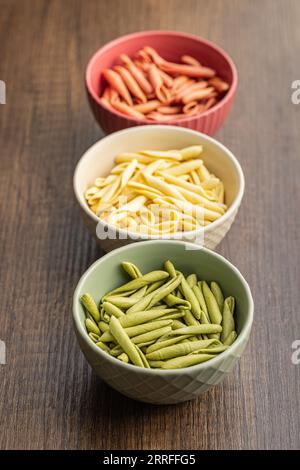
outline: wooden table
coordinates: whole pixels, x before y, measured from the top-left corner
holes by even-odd
[[[300,106],[291,103],[291,82],[300,78],[300,2],[296,0],[213,0],[122,0],[84,1],[60,0],[0,0],[0,79],[7,83],[6,105],[0,105],[0,221],[0,270],[1,280],[0,337],[6,344],[7,364],[0,367],[0,449],[295,449],[300,447],[300,366],[292,363],[292,342],[300,338],[299,240],[300,236],[299,130]],[[73,197],[72,178],[74,167],[83,151],[102,136],[88,108],[83,82],[84,69],[90,55],[103,44],[120,35],[138,30],[157,28],[184,30],[209,38],[224,47],[233,57],[239,72],[239,88],[234,109],[217,138],[232,150],[242,164],[246,179],[246,193],[236,222],[218,250],[240,269],[250,283],[255,301],[256,315],[251,341],[241,361],[224,383],[193,401],[174,406],[152,406],[131,401],[112,390],[93,374],[79,350],[72,327],[71,312],[72,293],[80,276],[92,262],[102,255],[82,222]]]

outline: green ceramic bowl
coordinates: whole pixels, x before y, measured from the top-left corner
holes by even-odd
[[[191,243],[169,240],[156,240],[134,243],[117,249],[107,254],[93,264],[85,273],[80,280],[74,293],[73,306],[74,325],[79,344],[88,362],[96,373],[108,384],[125,395],[134,399],[155,404],[171,404],[192,399],[224,379],[231,370],[241,355],[247,343],[252,326],[254,306],[249,286],[239,271],[229,262],[225,258],[214,252]],[[236,299],[236,320],[238,337],[232,346],[212,360],[188,368],[173,370],[144,369],[122,362],[99,349],[89,338],[84,325],[85,315],[80,302],[80,296],[88,291],[98,303],[103,295],[128,280],[120,266],[122,261],[130,261],[136,264],[144,272],[161,268],[163,261],[169,258],[178,269],[186,274],[195,273],[201,278],[209,281],[214,280],[220,283],[225,296],[233,295]]]

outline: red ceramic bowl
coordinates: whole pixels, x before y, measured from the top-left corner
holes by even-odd
[[[96,119],[106,134],[133,126],[149,124],[170,124],[190,128],[207,134],[212,135],[219,129],[229,112],[233,102],[237,86],[237,73],[235,65],[229,56],[220,48],[214,44],[197,36],[175,31],[145,31],[124,36],[110,42],[96,52],[89,61],[86,71],[86,86],[91,108]],[[230,84],[230,88],[224,97],[212,108],[201,114],[166,122],[143,120],[127,116],[100,103],[100,97],[103,91],[104,81],[101,76],[101,71],[118,63],[120,54],[125,53],[131,57],[139,50],[147,45],[153,47],[161,56],[170,61],[179,62],[182,55],[187,54],[193,56],[206,66],[215,69],[218,75]]]

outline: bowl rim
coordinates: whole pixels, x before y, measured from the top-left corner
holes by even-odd
[[[85,82],[87,90],[99,106],[112,114],[131,122],[141,124],[150,123],[155,125],[164,123],[184,123],[207,116],[218,110],[231,100],[235,93],[237,88],[238,78],[237,68],[228,53],[215,43],[200,36],[180,31],[170,30],[143,30],[145,31],[135,32],[118,37],[110,41],[96,51],[89,60],[86,67],[85,78]],[[154,122],[148,119],[141,119],[126,115],[114,109],[103,104],[92,85],[92,72],[94,65],[98,58],[100,56],[108,50],[120,44],[125,40],[133,38],[147,36],[147,35],[160,36],[176,36],[179,38],[183,38],[195,40],[213,49],[222,56],[227,61],[232,73],[232,83],[227,93],[223,96],[221,100],[209,109],[202,113],[173,120],[165,121],[156,121]]]
[[[122,237],[129,238],[133,240],[167,240],[171,239],[178,240],[184,237],[193,239],[202,233],[204,234],[212,232],[234,215],[241,203],[244,194],[245,186],[245,180],[242,168],[237,159],[227,147],[212,137],[198,131],[176,126],[166,125],[145,125],[123,129],[108,135],[99,140],[86,150],[77,163],[74,173],[73,180],[73,188],[77,201],[86,214],[98,224],[114,232],[118,233]],[[119,228],[102,220],[91,211],[86,202],[81,200],[82,196],[77,187],[77,181],[79,176],[82,163],[88,157],[89,153],[104,142],[117,138],[127,133],[137,133],[142,132],[146,129],[149,132],[155,132],[164,129],[181,133],[199,137],[215,145],[220,149],[233,164],[237,173],[238,179],[238,189],[237,194],[227,211],[219,218],[208,225],[191,231],[179,231],[174,234],[152,235],[140,235],[125,229]]]
[[[192,366],[179,369],[165,369],[167,370],[141,368],[131,364],[127,364],[115,358],[99,348],[89,337],[79,317],[79,293],[84,282],[97,267],[106,261],[115,254],[132,249],[136,243],[134,243],[113,250],[95,261],[84,273],[78,282],[73,295],[73,323],[74,327],[83,340],[99,357],[99,359],[105,359],[113,364],[118,365],[125,370],[147,375],[157,375],[164,376],[178,374],[184,374],[188,370],[195,372],[196,370],[200,372],[204,370],[208,367],[215,367],[221,361],[237,350],[242,343],[247,342],[252,327],[254,312],[254,304],[250,288],[247,282],[239,270],[229,261],[223,256],[213,251],[203,247],[199,248],[214,258],[218,259],[236,273],[245,290],[249,304],[248,315],[244,327],[233,344],[226,350],[208,361]],[[195,250],[195,244],[188,242],[169,240],[153,240],[149,241],[139,242],[139,246],[144,245],[149,247],[149,244],[155,244],[159,243],[166,244],[180,244]]]

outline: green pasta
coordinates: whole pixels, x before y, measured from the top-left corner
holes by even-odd
[[[151,322],[149,321],[154,320],[165,316],[170,313],[177,312],[177,310],[175,309],[158,309],[152,310],[151,308],[151,310],[136,312],[130,314],[126,314],[124,317],[120,318],[120,322],[123,327],[127,327],[134,326],[144,323]]]
[[[112,315],[113,315],[117,318],[124,316],[124,313],[120,308],[113,304],[109,302],[103,302],[102,306],[106,313],[111,316]]]
[[[160,303],[156,306],[154,306],[150,309],[153,310],[157,310],[168,309],[168,305],[164,305]],[[175,311],[177,310],[175,309],[171,309]]]
[[[135,291],[129,296],[131,299],[133,298],[137,300],[141,298],[143,298],[147,291],[147,285],[146,285]]]
[[[107,345],[100,341],[96,343],[96,347],[97,346],[104,351],[108,353],[110,353],[110,349]]]
[[[188,326],[184,328],[172,330],[170,334],[171,335],[181,335],[181,334],[185,335],[187,334],[191,335],[208,334],[219,333],[223,330],[222,329],[221,325],[213,324],[201,324],[203,325],[195,326]]]
[[[116,345],[111,348],[109,352],[111,356],[117,357],[123,353],[123,350],[121,346],[120,345]],[[107,343],[102,343],[105,344]]]
[[[213,347],[208,346],[207,348],[200,349],[197,351],[194,352],[198,353],[205,353],[214,354],[218,354],[225,351],[228,347],[227,345],[221,345]]]
[[[137,344],[146,343],[153,340],[158,338],[172,331],[171,326],[165,326],[165,327],[136,336],[132,337],[131,340],[134,344]]]
[[[156,290],[147,295],[142,299],[141,299],[129,308],[127,312],[128,314],[136,312],[142,310],[149,309],[161,300],[179,285],[181,280],[181,276],[178,276],[174,279],[172,279],[162,286]]]
[[[125,363],[129,363],[129,358],[127,354],[123,352],[124,353],[122,353],[116,357],[118,358],[118,359]]]
[[[137,300],[134,298],[118,296],[108,296],[103,299],[104,300],[122,309],[126,310],[133,306],[137,303]]]
[[[236,331],[232,331],[228,336],[223,343],[223,344],[228,346],[232,345],[235,340],[236,340],[237,336],[237,335]]]
[[[204,313],[208,323],[210,322],[209,319],[208,312],[205,300],[202,292],[201,285],[199,282],[198,284],[193,286],[192,289],[199,303],[201,309]]]
[[[100,340],[100,336],[97,334],[93,332],[91,332],[90,331],[89,336],[92,340],[92,341],[96,343]]]
[[[84,306],[87,310],[92,316],[96,322],[100,321],[100,313],[96,304],[94,300],[91,296],[90,294],[85,294],[81,296],[81,301]]]
[[[191,305],[191,311],[197,320],[199,320],[201,316],[201,309],[198,301],[192,289],[184,277],[185,276],[182,276],[181,281],[181,287],[182,293],[187,301],[189,301]]]
[[[186,280],[188,284],[191,288],[196,285],[197,285],[197,278],[196,274],[190,274],[190,275],[186,277]]]
[[[229,335],[235,330],[235,323],[233,315],[234,311],[234,306],[235,302],[233,297],[229,297],[225,299],[224,304],[223,311],[222,326],[221,341],[224,342]]]
[[[176,320],[173,321],[172,325],[172,329],[175,329],[173,330],[177,329],[182,328],[186,326],[182,321],[176,319]]]
[[[122,267],[127,274],[133,279],[135,279],[142,276],[142,274],[138,267],[132,263],[128,262],[122,262]]]
[[[160,365],[161,369],[175,369],[188,367],[199,364],[214,358],[216,356],[212,354],[191,354],[191,355],[180,357],[174,358],[163,362],[161,366]]]
[[[179,297],[177,298],[183,299],[183,296],[179,288],[176,290],[176,297]]]
[[[188,326],[196,326],[200,325],[200,323],[189,310],[187,311],[185,311],[184,318],[185,321]]]
[[[103,333],[106,331],[109,331],[109,327],[108,323],[101,321],[99,323],[98,321],[98,326],[102,334]]]
[[[154,282],[160,281],[165,279],[169,277],[169,274],[165,271],[152,271],[129,282],[120,287],[115,289],[108,294],[109,295],[117,295],[120,293],[132,290],[137,290]]]
[[[101,321],[108,324],[110,320],[110,315],[108,315],[105,311],[103,307],[102,306],[100,313],[100,321]]]
[[[149,364],[151,368],[162,368],[162,366],[164,363],[164,361],[148,361]]]
[[[150,294],[152,292],[156,290],[164,284],[164,281],[157,281],[147,286],[146,294]]]
[[[196,351],[207,348],[210,344],[214,342],[212,338],[211,340],[201,340],[193,342],[188,342],[183,344],[179,344],[168,346],[163,348],[146,354],[147,359],[152,360],[164,360],[172,358],[181,356],[185,356]]]
[[[168,346],[169,346],[182,342],[189,337],[188,335],[182,336],[184,335],[176,337],[175,337],[162,341],[158,341],[148,347],[147,348],[146,353],[151,353],[155,351],[159,350]]]
[[[190,302],[177,296],[173,294],[168,294],[164,299],[164,300],[169,307],[175,306],[176,305],[180,306],[181,309],[186,309],[190,310],[191,309],[191,305]]]
[[[139,343],[138,345],[141,349],[141,350],[145,349],[149,346],[153,344],[155,344],[153,343],[157,340],[154,339],[153,340],[144,342],[143,343]]]
[[[86,328],[89,333],[93,333],[97,335],[100,335],[101,333],[99,328],[95,322],[88,318],[85,321]]]
[[[137,291],[138,290],[134,289],[131,290],[118,293],[118,296],[123,297],[130,297],[134,295],[134,294],[138,292]],[[104,301],[105,300],[105,296],[100,300]],[[107,296],[109,296],[109,292],[108,294],[105,295]],[[145,287],[147,287],[146,285]]]
[[[168,326],[172,324],[172,320],[162,320],[160,321],[155,321],[131,327],[124,328],[124,330],[130,338],[150,332],[154,330],[157,330],[166,326]],[[100,341],[105,342],[105,343],[113,341],[113,337],[111,333],[107,331],[100,337]]]
[[[203,293],[207,307],[207,308],[211,323],[220,324],[222,320],[222,316],[217,302],[208,285],[205,281],[202,281],[201,284]]]
[[[137,344],[136,347],[136,348],[139,354],[145,368],[150,368],[150,366],[146,357],[141,349]]]
[[[184,311],[178,311],[174,313],[167,314],[163,317],[165,320],[169,319],[176,320],[176,319],[184,317],[185,314]]]
[[[138,352],[128,336],[122,327],[118,319],[112,316],[110,322],[110,328],[111,332],[117,343],[121,346],[124,351],[128,356],[132,362],[134,364],[141,367],[144,367],[143,363]]]
[[[210,285],[211,290],[218,304],[219,308],[221,312],[223,311],[224,301],[224,296],[219,284],[213,281]]]
[[[169,274],[172,277],[176,277],[176,272],[175,268],[173,264],[170,260],[166,260],[168,261],[165,261],[164,266],[166,270]]]
[[[198,281],[197,274],[191,273],[186,276],[175,267],[170,259],[163,263],[163,269],[158,269],[143,274],[136,265],[128,261],[122,262],[122,268],[132,279],[102,296],[99,308],[90,294],[86,293],[80,299],[85,311],[85,326],[89,340],[105,353],[124,363],[144,368],[177,369],[192,366],[210,360],[227,350],[237,338],[234,316],[235,299],[230,296],[224,299],[221,286],[216,282]]]

